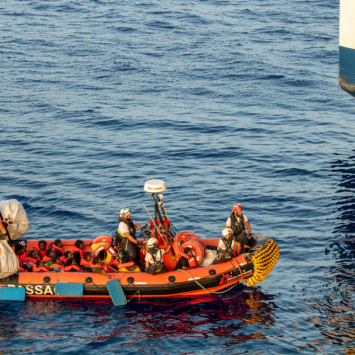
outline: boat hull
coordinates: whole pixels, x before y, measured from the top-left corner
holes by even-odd
[[[118,279],[127,298],[152,298],[161,297],[168,298],[191,297],[205,295],[212,293],[224,293],[242,283],[252,286],[260,282],[267,277],[278,260],[279,254],[278,246],[273,240],[254,235],[255,245],[250,251],[250,255],[241,255],[226,262],[204,267],[198,267],[185,270],[179,270],[173,271],[169,260],[164,260],[170,271],[162,274],[152,275],[145,272],[123,272],[111,273],[111,280]],[[0,280],[0,287],[25,287],[25,296],[29,297],[62,299],[63,297],[56,294],[55,288],[56,282],[83,284],[83,298],[110,298],[106,283],[109,279],[104,275],[96,273],[78,272],[21,272],[4,279]],[[199,240],[209,249],[216,249],[219,238]],[[64,240],[63,250],[71,250],[76,240]],[[21,241],[25,243],[28,251],[38,245],[38,241]],[[91,240],[85,240],[86,250],[91,250]],[[47,240],[48,245],[53,241]],[[144,260],[143,253],[140,260]]]
[[[250,278],[254,274],[253,261],[246,262],[245,257],[241,256],[229,262],[219,264],[207,267],[192,269],[188,270],[189,275],[182,271],[173,271],[157,275],[152,275],[141,272],[115,273],[111,274],[112,279],[118,279],[127,298],[134,297],[181,297],[205,295],[211,292],[218,292]],[[108,278],[100,274],[63,272],[58,273],[54,272],[42,273],[24,273],[16,274],[6,279],[0,280],[0,286],[23,287],[26,289],[26,297],[45,297],[50,298],[63,296],[57,296],[55,292],[55,286],[56,282],[64,282],[79,283],[83,284],[83,297],[110,297],[106,285]]]

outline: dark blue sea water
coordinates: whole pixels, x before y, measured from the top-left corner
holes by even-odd
[[[17,198],[25,207],[31,224],[26,238],[91,238],[114,231],[120,208],[130,207],[134,221],[145,224],[148,219],[142,202],[152,210],[150,197],[143,192],[144,182],[152,176],[166,181],[165,205],[169,216],[179,230],[192,230],[202,237],[218,237],[234,203],[241,203],[255,233],[276,239],[281,251],[280,259],[270,276],[257,286],[231,292],[223,296],[206,297],[194,300],[137,300],[118,310],[109,303],[27,301],[23,304],[0,303],[0,354],[38,354],[43,353],[116,354],[342,354],[354,348],[355,171],[355,99],[338,87],[338,1],[184,0],[122,0],[1,0],[0,7],[0,199]]]

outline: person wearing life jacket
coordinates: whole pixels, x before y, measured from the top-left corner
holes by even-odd
[[[26,266],[29,271],[33,270],[33,268],[37,261],[41,259],[38,256],[37,251],[32,249],[33,250],[28,251],[27,256],[26,258],[23,258],[23,264],[26,265]]]
[[[51,243],[50,247],[58,257],[64,256],[63,243],[60,239],[58,239]]]
[[[59,258],[61,259],[63,265],[65,265],[66,261],[71,258],[73,258],[73,255],[71,251],[67,251],[63,254],[65,255]]]
[[[118,233],[121,238],[119,249],[126,252],[129,256],[132,261],[139,265],[140,257],[140,250],[138,246],[138,242],[135,236],[136,229],[143,229],[139,224],[134,222],[131,218],[131,211],[127,208],[125,208],[120,211],[120,217],[118,220]]]
[[[241,248],[239,254],[243,254],[249,250],[250,238],[252,234],[250,225],[247,217],[242,213],[243,209],[243,206],[239,204],[235,204],[232,209],[232,213],[230,217],[226,220],[225,228],[231,228],[233,231],[233,238]],[[249,236],[249,238],[246,233],[245,228],[247,228]]]
[[[109,274],[103,269],[104,265],[100,257],[94,257],[90,264],[89,264],[92,270],[92,273],[97,273],[102,274],[111,279],[111,275]]]
[[[20,244],[16,244],[15,247],[15,254],[19,262],[19,264],[20,268],[21,268],[28,271],[27,268],[27,266],[23,264],[23,261],[27,256],[25,252],[25,246],[24,246]]]
[[[44,266],[44,262],[41,260],[37,260],[34,266],[33,267],[33,272],[49,272],[49,270]]]
[[[147,243],[147,251],[145,259],[146,267],[147,271],[151,274],[156,275],[154,274],[159,274],[167,272],[167,269],[163,262],[163,254],[168,253],[170,250],[171,246],[169,244],[169,246],[166,250],[157,248],[158,242],[159,241],[155,238],[150,238]]]
[[[80,267],[76,265],[76,263],[74,258],[68,258],[65,264],[64,269],[65,272],[78,272],[80,271]]]
[[[49,267],[50,270],[56,272],[62,272],[64,268],[64,267],[60,259],[56,254],[52,259],[52,263]]]
[[[222,239],[219,241],[217,249],[217,255],[212,264],[216,264],[231,260],[233,258],[233,254],[235,250],[236,243],[233,238],[233,230],[230,228],[225,228],[222,232]]]
[[[45,264],[45,265],[48,269],[52,264],[52,259],[55,255],[53,250],[51,249],[47,249],[46,254],[46,256],[42,259]]]
[[[183,270],[192,268],[194,267],[190,267],[190,265],[188,259],[182,255],[179,260],[174,270],[174,271],[179,269],[183,269]],[[190,257],[194,257],[194,255],[192,249],[193,248],[187,247],[184,250],[184,254]]]
[[[85,243],[81,240],[76,240],[76,241],[72,250],[73,256],[77,265],[80,265],[81,260],[85,251]]]
[[[80,266],[83,267],[84,271],[87,272],[91,272],[91,268],[90,264],[92,257],[90,252],[85,252],[83,255],[83,257],[80,262]]]
[[[38,242],[38,246],[34,246],[33,249],[38,251],[38,255],[42,260],[46,255],[46,251],[47,251],[49,247],[47,242],[43,240],[42,240]]]

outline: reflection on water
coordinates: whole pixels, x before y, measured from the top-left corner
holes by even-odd
[[[340,183],[337,185],[335,197],[335,207],[338,213],[336,224],[334,231],[334,240],[325,250],[326,254],[334,260],[326,275],[324,288],[326,289],[322,298],[313,297],[311,300],[310,308],[317,309],[320,315],[310,319],[321,332],[324,337],[326,342],[341,345],[348,351],[348,354],[353,353],[355,340],[355,317],[354,313],[355,269],[354,259],[355,253],[355,155],[351,155],[348,159],[336,159],[331,165],[332,172],[341,178]]]
[[[110,301],[106,300],[100,301],[95,300],[77,301],[47,301],[40,299],[32,299],[15,309],[9,303],[3,304],[1,309],[0,328],[2,332],[2,340],[7,340],[1,344],[3,354],[10,350],[15,351],[29,351],[15,347],[16,342],[8,343],[12,336],[22,340],[50,339],[47,349],[53,348],[52,341],[63,339],[70,335],[71,339],[76,339],[83,347],[103,341],[108,350],[114,344],[126,347],[137,346],[159,339],[167,339],[171,342],[174,338],[195,339],[208,339],[214,341],[219,338],[221,347],[228,347],[254,339],[267,337],[259,331],[250,332],[250,324],[268,326],[275,324],[274,313],[275,305],[272,300],[272,296],[267,295],[256,289],[249,292],[232,292],[222,296],[210,295],[189,300],[173,299],[143,299],[129,303],[125,308],[114,308]],[[21,318],[21,325],[16,324]]]

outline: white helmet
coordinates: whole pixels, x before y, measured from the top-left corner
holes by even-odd
[[[148,248],[151,248],[157,245],[158,244],[158,240],[155,238],[150,238],[147,243]]]
[[[123,208],[120,212],[120,217],[124,217],[122,216],[127,215],[131,213],[130,209],[126,208]]]
[[[225,228],[224,230],[223,228],[222,235],[224,237],[229,237],[231,233],[232,235],[233,231],[231,228]]]

